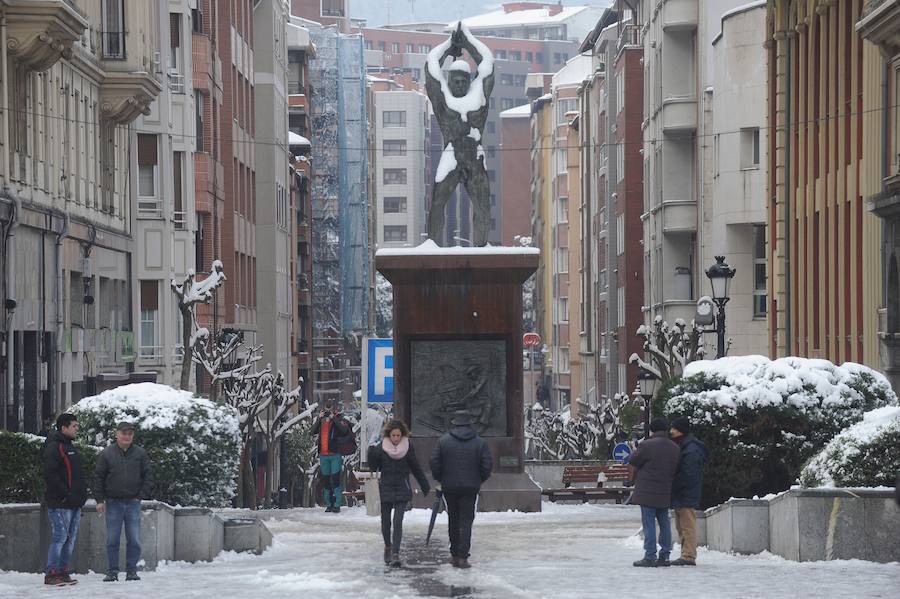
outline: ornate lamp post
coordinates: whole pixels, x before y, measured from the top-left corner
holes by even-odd
[[[659,379],[652,373],[641,368],[637,376],[638,382],[638,388],[641,396],[644,401],[644,439],[649,438],[650,434],[650,413],[651,403],[657,389]]]
[[[736,269],[730,268],[726,262],[724,256],[715,256],[716,263],[706,270],[706,274],[710,281],[712,289],[713,299],[718,308],[716,319],[717,341],[718,345],[717,350],[717,358],[722,358],[725,354],[725,305],[729,300],[729,289],[730,283],[736,272]]]

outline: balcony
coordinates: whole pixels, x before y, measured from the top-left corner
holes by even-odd
[[[185,76],[176,72],[168,72],[168,87],[171,93],[176,94],[185,94]]]
[[[640,26],[632,24],[629,24],[624,26],[618,40],[617,47],[617,52],[621,52],[625,47],[637,47],[641,45],[640,36]]]
[[[300,91],[289,91],[288,102],[288,107],[291,112],[306,112],[307,108],[307,99],[305,94]]]
[[[38,72],[46,71],[61,58],[70,59],[73,55],[73,43],[80,39],[89,23],[76,7],[62,0],[7,0],[4,14],[7,21],[7,48],[16,61],[28,66],[32,70]]]
[[[697,28],[698,22],[698,0],[667,0],[662,8],[662,25],[665,30],[693,30]]]
[[[664,200],[661,207],[662,229],[664,233],[685,233],[696,232],[697,228],[697,207],[696,202],[689,200]]]
[[[697,126],[697,102],[695,98],[671,97],[663,100],[661,111],[662,125],[664,133],[689,133],[695,131]]]
[[[159,81],[153,74],[145,72],[107,72],[101,86],[101,99],[100,106],[102,116],[119,124],[128,124],[134,121],[141,114],[146,115],[150,114],[150,105],[163,89]]]

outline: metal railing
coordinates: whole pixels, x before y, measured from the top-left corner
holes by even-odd
[[[173,218],[174,228],[177,230],[184,230],[186,227],[186,211],[173,211]]]
[[[145,360],[162,359],[163,355],[163,346],[147,346],[141,345],[138,349],[138,357]]]
[[[621,51],[624,47],[631,46],[636,46],[640,45],[640,26],[633,24],[624,25],[618,40],[617,50]]]
[[[138,198],[138,204],[137,217],[140,219],[159,219],[163,217],[162,200],[155,198]]]
[[[100,32],[101,42],[101,49],[102,57],[108,59],[123,59],[126,57],[125,44],[125,31],[115,31],[113,32]]]
[[[185,76],[176,72],[169,72],[168,77],[169,81],[168,85],[170,92],[177,94],[185,94]]]

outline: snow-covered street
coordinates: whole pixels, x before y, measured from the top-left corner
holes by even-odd
[[[632,506],[558,505],[545,503],[541,514],[479,514],[476,521],[470,570],[454,570],[447,562],[445,513],[440,516],[430,548],[423,546],[429,511],[416,509],[405,517],[405,568],[393,571],[382,566],[379,519],[366,516],[363,508],[344,509],[338,516],[311,509],[286,511],[287,518],[268,521],[275,536],[274,546],[262,556],[226,554],[209,564],[168,563],[155,572],[145,572],[141,583],[102,583],[100,575],[82,575],[76,587],[44,588],[40,574],[0,573],[0,598],[66,597],[92,599],[96,597],[125,598],[255,597],[368,598],[419,597],[515,598],[616,596],[657,598],[662,594],[696,598],[821,597],[895,597],[900,584],[900,564],[881,564],[859,561],[793,563],[772,555],[734,556],[700,549],[697,568],[635,569],[630,562],[641,557],[641,541],[632,535],[639,529],[639,511]]]

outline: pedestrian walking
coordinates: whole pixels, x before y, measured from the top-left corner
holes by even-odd
[[[381,526],[384,543],[384,563],[394,567],[401,567],[400,552],[404,514],[412,498],[412,491],[409,480],[410,473],[415,477],[424,495],[428,495],[430,486],[423,470],[416,457],[415,450],[409,439],[409,431],[404,422],[397,420],[389,420],[383,428],[383,438],[380,444],[369,447],[368,454],[368,462],[372,471],[380,471],[379,492],[381,507]]]
[[[441,486],[448,513],[448,527],[452,566],[459,568],[470,568],[468,558],[470,554],[472,526],[474,521],[477,496],[482,483],[490,477],[492,470],[492,458],[488,445],[473,429],[471,416],[465,411],[456,411],[451,421],[451,429],[441,437],[433,452],[430,462],[432,476]]]
[[[334,402],[321,411],[319,417],[313,425],[313,429],[318,437],[318,445],[320,466],[319,473],[323,486],[324,501],[326,505],[326,512],[340,513],[343,497],[341,482],[341,474],[343,463],[342,454],[346,453],[346,444],[354,442],[351,424],[343,416],[341,402]]]
[[[122,529],[124,524],[126,543],[126,581],[141,580],[136,571],[141,555],[140,530],[141,518],[141,500],[150,498],[152,481],[149,457],[144,449],[134,443],[135,426],[129,422],[119,422],[115,434],[116,440],[99,454],[95,468],[97,512],[105,515],[107,534],[107,550],[108,566],[104,582],[117,581],[119,572],[119,553]]]
[[[80,426],[75,415],[63,412],[56,420],[55,431],[50,432],[42,450],[42,467],[45,484],[44,501],[48,509],[48,517],[51,529],[51,535],[44,581],[46,585],[69,585],[78,582],[71,577],[71,560],[80,525],[81,509],[87,500],[87,485],[80,455],[73,443]]]
[[[673,479],[679,460],[680,449],[669,437],[669,424],[665,419],[657,418],[650,423],[651,437],[643,441],[627,460],[628,464],[636,470],[634,489],[631,500],[632,504],[641,505],[642,524],[644,539],[644,558],[633,563],[637,567],[670,566],[669,559],[672,547],[671,527],[668,510],[670,505]],[[657,560],[657,523],[659,527],[659,556]]]
[[[676,527],[681,543],[681,554],[679,558],[671,562],[673,566],[695,566],[697,554],[696,519],[695,509],[699,507],[702,493],[703,469],[707,454],[706,446],[691,433],[691,423],[687,418],[682,417],[672,420],[670,427],[670,437],[680,447],[680,457],[673,481],[671,506],[674,510]]]

